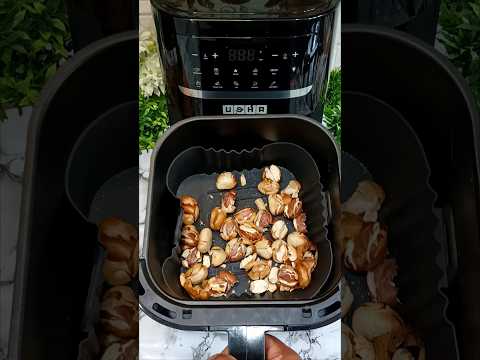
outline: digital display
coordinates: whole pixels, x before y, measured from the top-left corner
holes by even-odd
[[[243,48],[241,49],[229,49],[228,54],[228,58],[230,62],[251,62],[255,61],[256,55],[256,50],[254,49],[247,49]]]

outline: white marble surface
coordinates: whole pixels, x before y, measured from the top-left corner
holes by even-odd
[[[176,330],[155,322],[145,314],[141,314],[140,323],[140,360],[204,360],[214,354],[221,352],[227,345],[228,339],[226,333],[216,332],[197,332]],[[325,327],[309,331],[275,332],[270,334],[277,337],[292,348],[305,360],[323,360],[340,359],[340,320]],[[143,239],[143,234],[145,218],[146,200],[151,152],[143,152],[139,158],[140,185],[139,183],[140,239]]]
[[[25,148],[28,125],[32,108],[23,108],[22,115],[15,109],[7,110],[7,118],[4,122],[0,122],[0,234],[0,360],[6,358],[8,347],[9,332],[14,280],[16,257],[16,249],[22,188],[21,180],[16,180],[8,176],[7,171],[14,175],[21,176],[23,172]]]

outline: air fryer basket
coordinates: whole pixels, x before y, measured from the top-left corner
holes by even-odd
[[[385,190],[386,198],[379,215],[381,221],[387,225],[390,255],[396,259],[399,266],[398,282],[400,303],[397,309],[405,320],[417,331],[424,341],[428,358],[437,359],[443,358],[452,359],[457,357],[456,336],[452,324],[444,315],[449,301],[441,290],[447,279],[446,265],[442,250],[450,239],[444,231],[441,214],[434,206],[436,195],[429,184],[430,169],[421,144],[412,129],[399,113],[386,104],[365,94],[345,92],[343,96],[344,115],[345,119],[343,126],[344,150],[353,156],[343,156],[342,163],[344,178],[342,182],[342,202],[351,195],[359,181],[369,177],[381,185]],[[355,299],[353,310],[360,304],[369,300],[365,276],[349,273],[345,276],[350,283]],[[362,121],[353,121],[357,113],[353,110],[362,107]]]
[[[8,359],[73,359],[77,356],[79,341],[85,337],[82,327],[84,309],[94,258],[94,250],[96,245],[97,227],[84,221],[71,205],[65,193],[63,180],[67,164],[67,156],[81,133],[103,113],[119,104],[137,99],[138,76],[131,71],[137,64],[138,31],[116,35],[94,43],[80,51],[64,64],[44,88],[32,115],[26,159],[21,221],[18,243],[15,288]],[[135,144],[133,149],[135,165],[138,160],[135,155],[138,148]],[[133,118],[134,131],[137,123]],[[112,59],[123,59],[112,63]]]
[[[138,173],[136,151],[131,151],[137,149],[137,139],[131,136],[136,127],[132,119],[138,118],[138,108],[136,100],[118,105],[103,114],[84,130],[74,145],[69,157],[65,175],[65,185],[66,193],[72,205],[85,221],[97,225],[107,218],[116,217],[134,225],[138,223],[138,213],[136,204],[138,203]],[[86,334],[86,339],[80,342],[78,360],[86,360],[97,359],[101,351],[99,341],[99,326],[101,301],[102,295],[109,286],[105,283],[102,269],[106,254],[105,249],[98,242],[94,251],[95,261],[92,268],[87,298],[85,303],[84,316],[82,327]],[[97,238],[93,237],[88,241],[92,242]],[[130,285],[135,287],[135,280]]]
[[[86,221],[97,224],[109,217],[116,217],[121,218],[135,225],[138,218],[138,211],[134,206],[138,197],[138,190],[137,152],[132,153],[138,142],[130,133],[135,128],[132,124],[138,116],[138,106],[136,100],[115,106],[97,119],[83,132],[75,144],[69,157],[65,177],[65,183],[66,193],[73,206]]]
[[[200,209],[198,224],[208,224],[211,210],[220,204],[222,193],[215,188],[216,175],[224,171],[233,171],[239,179],[241,173],[246,177],[247,186],[237,186],[237,209],[248,207],[256,208],[255,200],[262,197],[266,202],[268,198],[258,191],[257,186],[261,178],[261,168],[274,163],[282,168],[281,188],[285,188],[290,180],[297,179],[302,185],[300,196],[303,202],[303,209],[307,216],[307,226],[309,230],[309,238],[318,248],[318,263],[312,275],[312,282],[306,289],[289,292],[276,292],[253,296],[248,294],[249,279],[245,271],[239,268],[239,262],[226,264],[228,270],[237,275],[239,282],[235,287],[230,300],[246,299],[293,300],[311,299],[319,292],[329,275],[333,260],[332,247],[327,238],[327,227],[329,220],[329,209],[327,196],[322,190],[320,175],[315,162],[307,152],[297,145],[277,142],[265,146],[260,149],[246,150],[241,152],[209,149],[198,147],[189,148],[178,155],[172,163],[167,172],[167,187],[171,195],[178,198],[182,195],[190,195],[197,199]],[[181,252],[180,242],[182,223],[182,212],[178,209],[178,218],[175,235],[176,247],[171,256],[164,261],[162,267],[163,280],[172,296],[182,300],[190,299],[180,286],[178,281],[181,264],[180,256]],[[220,238],[218,232],[214,232],[214,244],[224,247],[226,242]],[[214,276],[220,269],[211,267],[209,271],[209,276]],[[294,231],[292,221],[286,221],[290,231]],[[272,240],[268,232],[266,236]]]
[[[263,356],[263,333],[268,330],[305,329],[318,327],[338,319],[340,307],[338,284],[341,273],[341,264],[335,235],[338,229],[340,171],[339,166],[339,152],[331,136],[318,122],[301,116],[282,115],[258,117],[203,117],[187,119],[176,124],[160,139],[152,156],[145,232],[140,264],[140,280],[144,292],[140,297],[141,308],[155,320],[176,328],[195,330],[227,331],[237,336],[230,339],[230,347],[239,359],[247,359],[247,345],[256,347],[249,349],[250,355]],[[172,254],[172,250],[176,245],[175,233],[180,212],[178,199],[173,195],[182,181],[171,181],[171,192],[168,187],[168,171],[178,155],[200,157],[199,161],[189,161],[192,170],[183,167],[185,172],[177,179],[184,179],[191,175],[206,172],[218,172],[225,165],[230,169],[242,170],[255,168],[266,164],[272,159],[280,160],[279,165],[289,170],[297,176],[315,174],[315,169],[300,169],[304,165],[281,159],[277,152],[268,154],[268,145],[286,142],[300,146],[311,156],[320,174],[320,181],[331,211],[331,220],[327,227],[327,240],[333,251],[332,268],[322,287],[321,280],[309,286],[321,289],[316,295],[310,294],[311,298],[269,299],[246,298],[200,301],[185,300],[173,295],[162,275],[162,266]],[[169,281],[177,281],[180,268],[175,265],[174,273]],[[235,160],[225,162],[229,154],[244,154]],[[195,146],[206,150],[188,154]],[[217,159],[207,166],[203,165],[207,159]],[[264,157],[259,155],[263,146]],[[261,164],[254,157],[260,156]]]
[[[439,209],[451,241],[443,249],[447,265],[447,275],[442,284],[443,291],[447,294],[450,303],[445,312],[455,325],[460,358],[475,359],[480,358],[480,345],[477,338],[480,328],[480,311],[478,305],[478,260],[480,256],[479,228],[480,210],[479,144],[480,134],[478,110],[470,90],[456,68],[441,54],[431,47],[406,34],[370,26],[343,26],[342,31],[342,70],[344,90],[366,93],[387,103],[399,112],[414,130],[423,146],[431,169],[430,184],[438,196],[435,202],[435,208]],[[357,114],[351,114],[351,121],[363,121]],[[437,305],[437,311],[444,311],[445,307]],[[441,340],[435,340],[435,344],[444,345]],[[452,345],[455,339],[451,338],[448,343]]]

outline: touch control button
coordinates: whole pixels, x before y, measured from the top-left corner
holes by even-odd
[[[259,50],[259,56],[258,60],[259,62],[263,62],[265,60],[264,58],[264,54],[263,50]]]
[[[277,68],[270,68],[269,70],[271,74],[272,75],[274,76],[278,75],[279,69]]]
[[[215,89],[223,89],[223,86],[220,80],[216,81],[215,81],[212,87]]]
[[[272,81],[270,84],[269,89],[278,89],[279,87],[278,82],[276,81]]]
[[[233,76],[239,76],[240,74],[238,69],[236,68],[234,68],[233,71]]]

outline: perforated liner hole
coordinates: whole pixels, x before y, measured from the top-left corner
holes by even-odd
[[[302,314],[304,318],[311,318],[312,316],[312,310],[310,309],[302,309]]]
[[[177,316],[176,312],[169,310],[161,306],[157,303],[154,303],[152,307],[155,311],[164,316],[173,319],[175,319]]]
[[[319,310],[318,312],[318,316],[322,318],[323,317],[330,315],[328,314],[333,314],[336,310],[341,308],[341,302],[339,301],[337,301],[332,304],[328,306],[325,308]]]
[[[182,313],[182,318],[185,319],[191,319],[192,317],[192,311],[190,310],[183,310]]]

